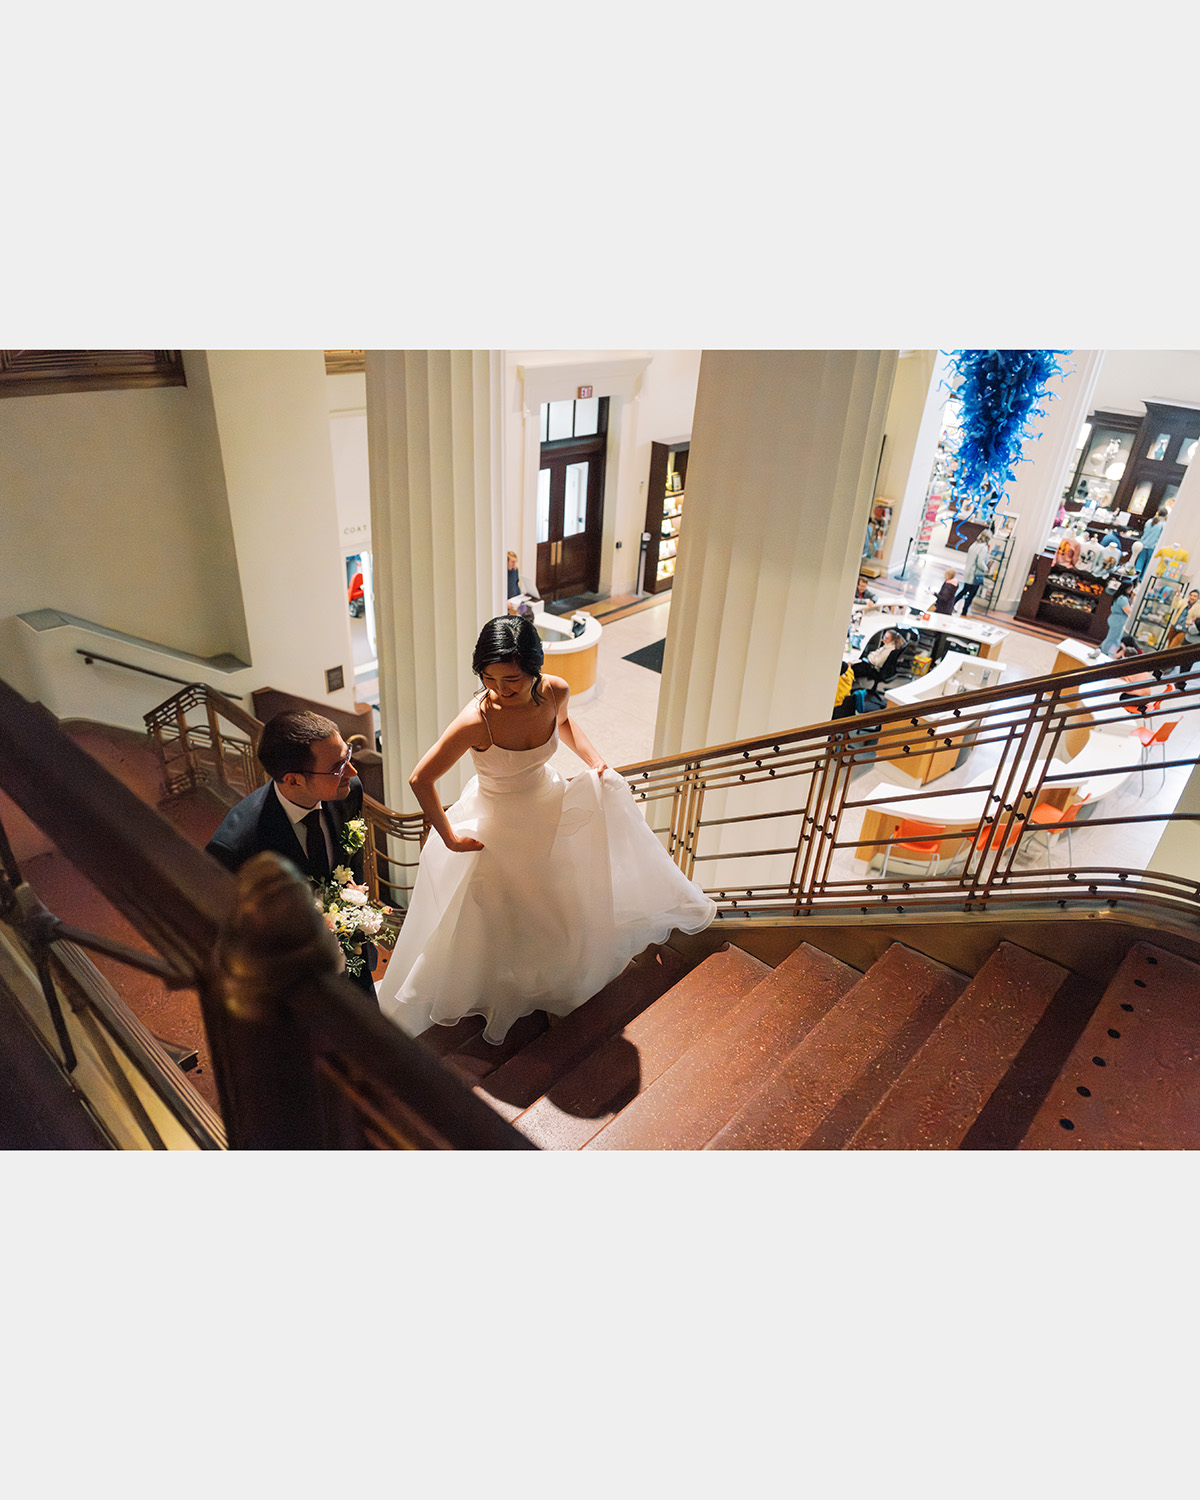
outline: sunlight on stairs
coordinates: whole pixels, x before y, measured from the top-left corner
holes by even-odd
[[[549,1030],[540,1014],[524,1018],[499,1050],[482,1042],[476,1020],[429,1030],[421,1040],[542,1149],[636,1150],[1191,1149],[1200,1145],[1200,967],[1143,941],[1134,945],[1106,987],[1006,941],[1001,941],[973,979],[895,942],[863,973],[804,943],[774,969],[729,944],[689,971],[670,947],[650,949],[599,995]]]

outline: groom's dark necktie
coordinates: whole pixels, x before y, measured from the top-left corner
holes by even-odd
[[[310,877],[314,879],[325,880],[330,879],[331,869],[324,834],[320,820],[320,809],[314,809],[301,820],[306,828],[306,851]]]

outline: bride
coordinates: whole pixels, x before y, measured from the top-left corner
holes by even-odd
[[[397,944],[378,987],[380,1008],[410,1035],[475,1014],[485,1018],[484,1040],[499,1044],[515,1020],[536,1010],[563,1017],[598,991],[652,942],[662,942],[673,929],[696,933],[714,920],[716,905],[683,875],[645,822],[624,779],[612,771],[569,715],[569,688],[563,679],[543,674],[543,646],[530,620],[508,614],[487,622],[476,643],[471,667],[483,686],[416,766],[409,781],[431,828],[420,857],[417,881]],[[468,752],[477,772],[455,804],[444,812],[435,784]],[[590,769],[568,782],[548,764],[561,739]]]

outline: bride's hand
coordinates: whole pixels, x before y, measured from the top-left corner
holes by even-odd
[[[608,768],[606,763],[602,761],[597,764],[592,766],[591,769],[599,776],[602,778]]]
[[[454,852],[464,853],[480,851],[484,847],[480,841],[468,836],[460,836],[452,832],[450,838],[443,838],[447,848]]]

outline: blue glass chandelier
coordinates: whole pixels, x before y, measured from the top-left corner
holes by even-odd
[[[1070,373],[1074,367],[1060,362],[1071,350],[958,350],[950,353],[951,394],[960,404],[959,433],[955,453],[957,464],[955,486],[962,494],[979,496],[974,514],[990,519],[1016,476],[1016,463],[1023,461],[1022,446],[1032,434],[1032,421],[1045,415],[1045,401],[1058,398],[1048,385],[1053,378]]]

